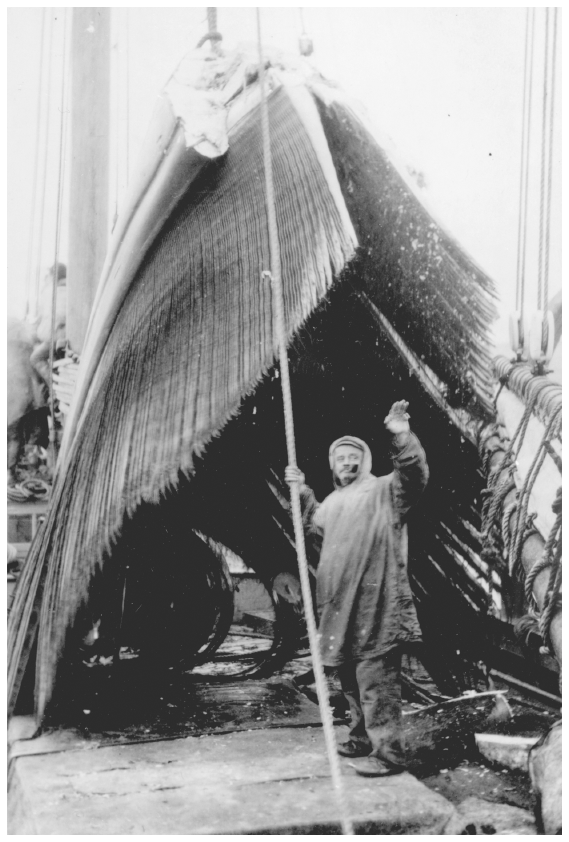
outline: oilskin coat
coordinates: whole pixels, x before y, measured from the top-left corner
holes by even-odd
[[[345,436],[330,447],[330,464],[332,468],[334,450],[340,444],[351,444],[363,449],[364,454],[358,475],[352,483],[343,487],[334,475],[336,489],[319,506],[310,488],[303,493],[305,527],[323,537],[317,573],[317,601],[319,616],[319,634],[323,663],[328,666],[337,666],[350,661],[360,661],[385,654],[400,644],[420,640],[421,635],[407,573],[407,546],[406,515],[427,484],[428,470],[425,454],[416,436],[411,434],[404,447],[392,446],[393,473],[378,478],[371,474],[371,454],[368,446],[360,439]]]

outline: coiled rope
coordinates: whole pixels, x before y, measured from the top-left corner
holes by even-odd
[[[281,274],[280,251],[277,225],[265,76],[265,69],[262,45],[260,11],[257,7],[257,26],[259,65],[259,75],[261,91],[261,117],[271,267],[271,271],[262,273],[272,281],[276,331],[278,343],[282,393],[283,397],[288,463],[292,466],[297,466],[292,403],[285,331],[284,304]],[[354,835],[353,825],[349,815],[336,747],[332,715],[328,695],[328,689],[321,658],[316,623],[314,615],[305,546],[299,489],[294,482],[291,486],[291,506],[298,563],[305,615],[324,735],[333,784],[337,796],[343,835]]]

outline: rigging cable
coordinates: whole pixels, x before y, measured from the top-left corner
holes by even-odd
[[[547,191],[546,210],[545,253],[544,278],[544,310],[548,307],[549,291],[549,273],[551,214],[552,190],[553,148],[553,141],[555,117],[555,91],[558,15],[558,8],[555,7],[553,13],[552,53],[551,66],[550,105],[548,165]]]
[[[527,104],[528,66],[529,32],[530,9],[528,8],[526,12],[525,37],[524,60],[524,74],[522,104],[522,121],[519,188],[519,197],[517,251],[516,274],[516,311],[520,311],[521,307],[521,303],[520,286],[521,282],[522,238],[522,224],[524,200],[524,167],[526,155],[526,138]]]
[[[120,115],[121,111],[120,104],[120,55],[119,42],[120,44],[119,31],[120,11],[117,9],[118,18],[117,18],[115,50],[115,148],[114,152],[115,156],[114,189],[115,194],[114,199],[115,208],[110,232],[114,231],[118,216],[119,175],[120,151]],[[111,16],[113,12],[111,8]]]
[[[546,137],[547,127],[548,83],[549,32],[549,8],[545,8],[545,33],[543,83],[542,108],[541,161],[540,196],[539,225],[538,281],[537,294],[537,309],[543,309],[543,248],[545,221],[545,195],[546,191],[545,182],[547,141]]]
[[[126,66],[125,70],[126,98],[125,110],[126,122],[125,154],[126,164],[126,174],[125,183],[128,187],[129,179],[130,157],[130,77],[129,73],[130,63],[130,8],[126,6],[125,13],[125,50],[126,54],[125,59]]]
[[[68,15],[66,7],[63,14],[62,80],[61,85],[61,105],[58,174],[57,203],[56,208],[55,255],[53,274],[51,321],[51,333],[49,367],[49,386],[51,419],[50,442],[52,453],[52,468],[55,469],[56,459],[55,436],[55,402],[53,378],[56,312],[58,280],[60,236],[62,209],[62,198],[64,174],[64,155],[66,119],[66,97],[67,87],[66,58]]]
[[[266,190],[266,200],[268,221],[271,271],[262,273],[264,277],[270,277],[272,283],[283,398],[288,462],[292,466],[296,466],[296,451],[290,382],[285,334],[284,303],[281,275],[280,253],[273,179],[269,124],[265,78],[265,70],[262,46],[260,11],[258,7],[256,11],[259,61],[259,76],[261,91],[261,118]],[[329,701],[327,684],[321,659],[306,556],[300,499],[298,484],[292,483],[291,488],[291,505],[298,563],[308,634],[329,765],[338,803],[343,835],[354,835],[353,825],[348,812],[335,741],[332,714]]]
[[[531,114],[533,83],[534,49],[535,19],[535,9],[527,10],[527,28],[529,32],[529,46],[525,54],[524,93],[524,115],[522,129],[522,158],[520,168],[520,204],[519,231],[520,237],[518,247],[519,265],[519,276],[517,280],[517,306],[520,312],[523,328],[523,315],[525,300],[525,286],[527,235],[527,226],[529,195],[529,165],[531,141]],[[524,144],[524,134],[526,139]]]
[[[211,43],[211,49],[213,53],[218,54],[220,53],[219,44],[223,37],[217,30],[217,7],[207,7],[208,32],[201,38],[197,44],[197,48],[200,48],[208,39]]]
[[[48,160],[50,115],[51,105],[51,83],[53,60],[53,21],[50,14],[49,19],[48,49],[47,51],[48,59],[46,89],[45,125],[43,162],[42,173],[42,191],[39,214],[39,227],[37,245],[37,257],[35,277],[34,300],[39,302],[40,273],[44,224],[46,212],[47,158]]]
[[[42,19],[40,39],[40,53],[37,104],[36,111],[36,130],[33,178],[28,251],[26,273],[27,293],[26,298],[25,317],[27,318],[30,312],[30,303],[32,291],[32,259],[34,250],[37,209],[37,197],[40,142],[40,134],[42,103],[42,87],[43,75],[42,71],[45,60],[45,40],[46,18],[47,11],[45,6],[42,10]],[[37,309],[37,301],[34,301],[33,316],[35,317]]]

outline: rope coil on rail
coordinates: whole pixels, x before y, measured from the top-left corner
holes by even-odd
[[[260,11],[257,7],[257,27],[260,83],[261,91],[261,121],[265,175],[271,270],[262,274],[271,278],[275,313],[275,323],[277,335],[284,409],[287,450],[289,465],[296,466],[296,449],[286,341],[285,336],[284,302],[281,275],[280,251],[273,180],[269,121],[265,81],[265,68],[262,45]],[[314,615],[304,539],[304,533],[298,484],[291,484],[291,506],[300,579],[309,641],[326,746],[333,784],[338,802],[343,835],[354,835],[353,825],[348,811],[336,746],[331,709],[328,696],[328,689],[321,658],[316,623]]]
[[[561,406],[557,408],[547,427],[533,461],[526,475],[525,480],[519,495],[518,508],[514,531],[515,537],[509,556],[509,569],[512,574],[519,560],[526,521],[530,494],[538,474],[547,454],[545,446],[546,441],[550,441],[556,434],[560,421]]]
[[[492,436],[500,436],[498,424],[479,432],[479,450],[488,478],[482,515],[481,539],[482,543],[481,557],[488,565],[488,582],[489,588],[488,611],[492,606],[492,567],[503,558],[507,558],[509,575],[513,576],[520,570],[521,550],[528,537],[538,532],[534,524],[535,514],[527,515],[532,488],[548,452],[560,470],[560,461],[551,445],[552,439],[561,438],[561,407],[559,387],[542,377],[537,377],[525,366],[513,365],[503,358],[493,362],[500,379],[499,395],[504,385],[512,386],[515,379],[515,389],[526,397],[527,402],[521,418],[507,448],[502,447],[502,442],[490,443]],[[539,621],[540,632],[545,645],[549,644],[549,632],[552,618],[559,604],[561,584],[561,489],[553,506],[557,516],[540,558],[525,578],[525,593],[528,603],[535,603],[533,588],[536,577],[547,568],[551,569],[546,595]],[[513,478],[517,458],[522,448],[531,416],[537,407],[546,418],[546,429],[523,484],[516,496],[499,515],[505,500],[516,487]],[[489,463],[493,455],[501,451],[505,455],[490,473]],[[498,543],[501,538],[501,551]]]

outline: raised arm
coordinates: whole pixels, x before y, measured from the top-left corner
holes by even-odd
[[[405,517],[409,510],[416,502],[427,485],[429,474],[425,453],[417,437],[410,431],[409,416],[407,412],[408,405],[407,401],[397,401],[391,408],[389,413],[384,422],[387,429],[393,435],[392,448],[392,455],[394,471],[392,490],[393,494],[393,502],[401,520]]]

